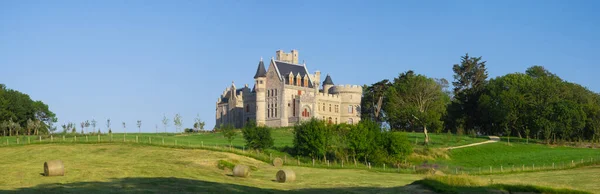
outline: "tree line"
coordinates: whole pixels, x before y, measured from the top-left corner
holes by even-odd
[[[4,84],[0,84],[0,135],[4,136],[27,135],[32,135],[47,134],[57,129],[53,125],[57,120],[56,115],[48,109],[48,106],[41,101],[35,101],[30,98],[29,95],[23,93],[12,89],[7,88]]]
[[[381,124],[387,124],[391,130],[396,131],[432,131],[438,133],[448,131],[459,134],[499,135],[541,139],[549,143],[572,141],[598,141],[600,137],[600,95],[578,84],[566,81],[541,66],[531,66],[523,73],[511,73],[489,79],[485,61],[480,57],[472,57],[466,54],[459,63],[452,66],[454,74],[453,89],[449,91],[449,82],[444,79],[435,79],[409,71],[402,73],[391,81],[386,79],[364,87],[362,103],[362,119],[373,120]]]

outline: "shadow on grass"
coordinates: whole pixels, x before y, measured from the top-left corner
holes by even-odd
[[[559,189],[544,187],[529,185],[517,185],[497,184],[493,184],[485,186],[471,185],[467,182],[461,181],[456,181],[455,184],[464,184],[460,186],[448,184],[442,181],[431,179],[426,179],[428,178],[414,182],[413,184],[418,184],[430,189],[433,191],[444,194],[474,193],[542,193],[565,194],[588,194],[589,192],[567,189]]]
[[[213,182],[198,180],[167,177],[159,177],[145,178],[138,177],[132,178],[113,179],[108,182],[81,182],[61,184],[62,183],[43,184],[27,188],[20,188],[12,190],[0,190],[0,194],[9,193],[79,193],[85,194],[100,193],[219,193],[223,194],[228,193],[329,193],[327,194],[336,193],[433,193],[418,185],[409,185],[402,187],[381,188],[377,187],[356,187],[334,188],[318,188],[291,190],[287,190],[267,189],[241,185]],[[295,184],[293,183],[280,183],[283,184]]]

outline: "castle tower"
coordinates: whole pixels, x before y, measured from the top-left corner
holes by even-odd
[[[284,51],[280,50],[276,51],[276,60],[288,63],[294,64],[298,64],[298,55],[299,55],[298,51],[294,49],[289,53],[285,53]]]
[[[257,67],[257,71],[254,77],[255,81],[256,103],[256,125],[261,126],[265,125],[266,117],[266,112],[265,114],[266,106],[266,94],[265,96],[266,88],[266,68],[265,70],[263,59],[262,61],[262,57]]]
[[[334,86],[334,84],[329,74],[328,73],[324,81],[323,82],[323,93],[328,94],[329,94],[329,91],[332,86]]]

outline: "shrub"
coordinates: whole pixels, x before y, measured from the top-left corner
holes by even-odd
[[[193,129],[189,128],[185,128],[184,131],[186,133],[192,133],[195,131]]]
[[[224,170],[226,169],[224,168],[233,169],[235,166],[236,165],[232,163],[224,160],[219,160],[217,166],[219,169]]]
[[[390,157],[397,162],[404,160],[408,156],[412,153],[413,150],[412,145],[409,141],[407,135],[403,133],[395,132],[387,136],[388,137],[388,141],[387,150]]]
[[[221,131],[223,134],[223,136],[229,141],[230,145],[231,143],[234,139],[236,135],[236,132],[233,125],[224,125],[226,126],[222,127]]]
[[[271,128],[263,126],[256,126],[256,125],[252,120],[250,123],[246,124],[242,131],[243,136],[246,142],[246,145],[248,148],[262,150],[272,147],[274,145],[274,141],[271,135]]]
[[[314,157],[325,156],[326,152],[327,144],[327,137],[329,132],[329,128],[324,121],[318,120],[313,118],[308,121],[300,123],[294,127],[294,139],[293,143],[296,154],[316,158]]]

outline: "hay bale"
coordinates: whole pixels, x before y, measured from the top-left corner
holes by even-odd
[[[280,158],[274,158],[272,162],[273,166],[278,167],[282,167],[283,165],[283,160]]]
[[[296,177],[295,173],[291,170],[287,169],[289,170],[279,170],[276,175],[276,179],[277,181],[282,183],[287,182],[291,182],[295,180],[296,178]]]
[[[245,165],[236,165],[233,170],[233,175],[236,177],[248,177],[249,175],[249,167]]]
[[[64,166],[61,160],[54,160],[52,161],[48,161],[44,163],[44,175],[47,176],[64,176],[65,172]]]

